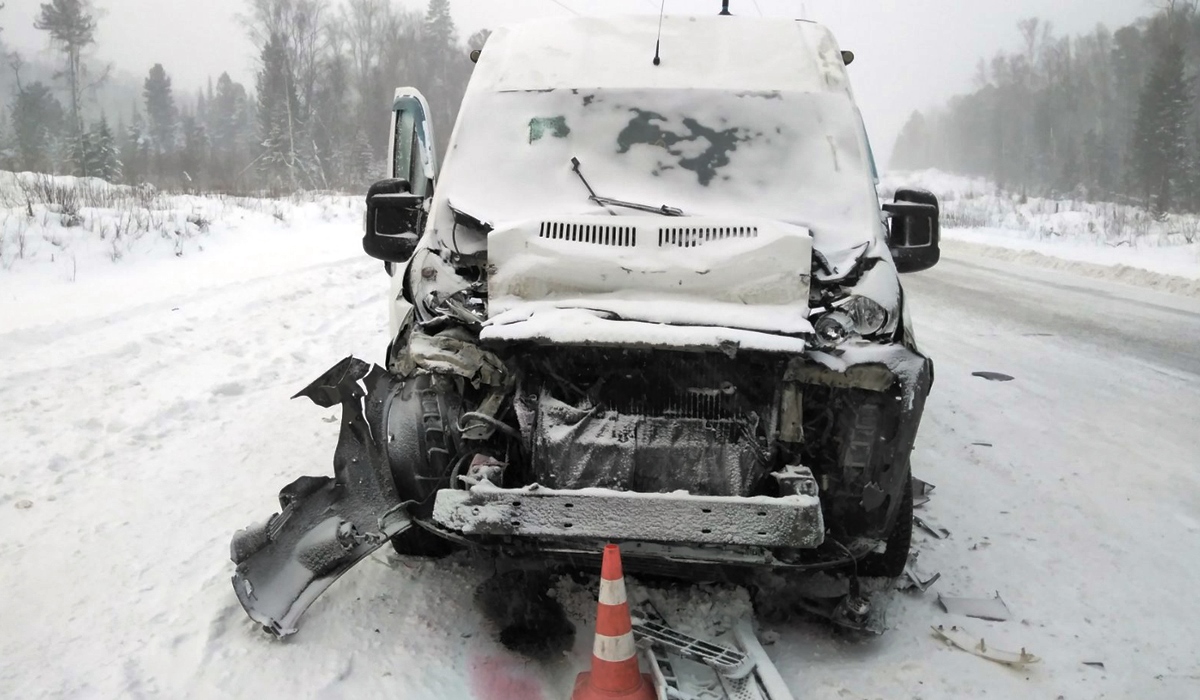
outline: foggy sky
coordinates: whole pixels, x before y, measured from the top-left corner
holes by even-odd
[[[858,57],[850,72],[878,158],[886,160],[897,133],[912,110],[936,105],[953,93],[969,89],[978,59],[1018,45],[1017,20],[1034,15],[1052,22],[1058,34],[1079,34],[1102,22],[1113,29],[1154,10],[1146,0],[757,0],[730,0],[734,14],[811,18],[831,26],[843,48],[854,50]],[[143,76],[154,63],[162,62],[179,90],[191,91],[225,70],[252,89],[255,52],[236,18],[246,0],[93,0],[105,13],[99,20],[97,59],[113,62],[117,70]],[[456,20],[463,38],[478,29],[530,17],[569,14],[555,0],[451,0]],[[32,28],[40,0],[9,0],[0,14],[3,37],[12,48],[51,59],[45,34]],[[587,14],[657,13],[659,0],[560,0],[561,4]],[[720,0],[666,0],[667,13],[716,13]],[[427,4],[422,0],[403,0],[409,6],[419,10]]]

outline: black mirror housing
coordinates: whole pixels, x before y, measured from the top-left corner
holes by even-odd
[[[369,188],[366,200],[367,206],[363,244],[364,251],[372,257],[391,263],[405,263],[412,256],[423,232],[426,215],[424,208],[425,198],[410,193],[410,183],[404,179],[387,179],[376,182]]]
[[[895,202],[882,205],[890,220],[890,231],[888,242],[898,273],[918,272],[929,269],[936,265],[940,259],[940,205],[936,196],[926,190],[914,189],[901,189],[896,192]]]

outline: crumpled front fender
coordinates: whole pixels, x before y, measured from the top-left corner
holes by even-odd
[[[381,368],[348,356],[292,398],[305,396],[321,407],[343,406],[341,431],[334,458],[334,478],[303,476],[279,492],[281,512],[258,524],[236,532],[231,543],[231,558],[237,566],[232,581],[237,597],[250,617],[279,637],[295,633],[300,615],[340,576],[388,540],[413,525],[407,508],[413,504],[402,502],[392,476],[387,448],[386,408],[402,386],[402,382]]]

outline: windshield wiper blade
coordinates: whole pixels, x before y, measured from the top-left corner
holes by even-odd
[[[675,217],[684,216],[684,212],[678,208],[669,206],[664,204],[660,207],[599,196],[595,192],[581,172],[581,164],[577,157],[571,157],[573,170],[587,189],[589,193],[589,200],[603,206],[616,206],[668,216]]]

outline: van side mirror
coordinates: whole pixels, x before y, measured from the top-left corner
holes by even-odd
[[[368,189],[363,248],[368,255],[386,262],[399,263],[407,262],[414,252],[423,232],[426,215],[424,209],[425,197],[411,194],[409,182],[404,179],[387,179],[375,183]]]
[[[913,189],[897,190],[894,203],[885,203],[882,208],[890,217],[888,244],[898,272],[902,273],[923,271],[935,266],[940,259],[940,207],[937,197],[928,191]]]

